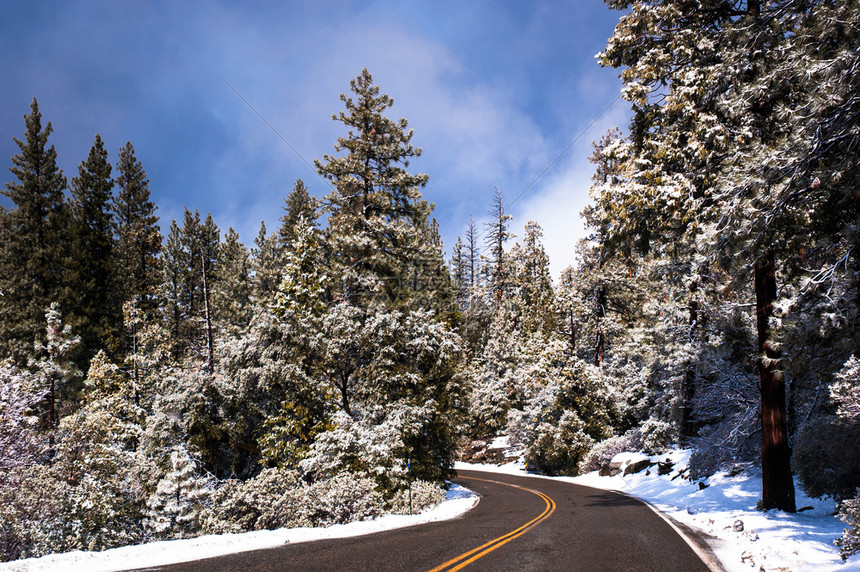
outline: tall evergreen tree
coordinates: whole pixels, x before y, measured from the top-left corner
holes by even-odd
[[[468,287],[471,292],[479,286],[481,270],[480,250],[478,231],[476,223],[472,215],[470,215],[464,242],[465,250],[465,259],[466,271],[465,275],[468,281]]]
[[[445,263],[434,263],[441,254],[430,241],[429,205],[419,190],[427,183],[428,175],[408,173],[410,159],[420,156],[421,150],[411,145],[412,131],[407,129],[407,120],[392,121],[383,114],[395,102],[375,86],[369,72],[365,70],[349,83],[355,98],[341,95],[346,109],[332,117],[349,128],[348,136],[337,139],[334,150],[345,153],[340,156],[325,155],[323,161],[315,161],[320,175],[331,182],[335,190],[328,196],[329,234],[334,261],[341,277],[340,295],[354,304],[365,305],[375,299],[387,303],[411,303],[419,296],[415,294],[436,278],[434,272]]]
[[[244,330],[250,322],[252,310],[251,296],[252,286],[250,273],[251,269],[250,255],[247,248],[240,242],[238,234],[230,227],[221,244],[219,257],[220,261],[217,275],[212,293],[212,305],[219,324],[231,332],[238,333]]]
[[[121,304],[133,300],[139,309],[150,314],[155,310],[155,296],[161,282],[159,256],[161,249],[162,237],[158,226],[157,207],[150,199],[149,181],[131,143],[127,142],[120,150],[116,167],[117,173],[115,180],[118,191],[112,205],[116,229],[116,246],[112,260],[116,298]]]
[[[185,324],[185,340],[191,350],[201,356],[205,356],[210,374],[213,370],[214,350],[214,318],[212,304],[212,293],[219,272],[220,258],[220,232],[211,215],[207,214],[205,221],[201,223],[199,211],[195,210],[193,214],[186,208],[181,237],[181,243],[189,264],[184,277],[183,292],[183,299],[188,320]]]
[[[506,262],[505,245],[509,239],[516,236],[509,232],[509,225],[513,217],[505,211],[501,189],[497,187],[489,214],[491,219],[486,224],[486,233],[485,241],[489,251],[486,270],[489,289],[497,307],[501,305],[507,287],[508,273]]]
[[[459,236],[453,248],[450,263],[453,285],[458,303],[458,305],[462,310],[468,306],[469,289],[468,282],[468,271],[466,265],[466,260],[464,250],[464,245],[462,240]]]
[[[543,229],[535,222],[530,220],[524,228],[525,233],[522,245],[517,249],[517,253],[510,252],[512,283],[516,294],[514,302],[518,307],[523,331],[527,335],[539,333],[547,336],[554,332],[557,321],[553,289],[549,266],[549,259],[542,244]]]
[[[72,290],[75,294],[75,300],[67,310],[70,316],[70,322],[81,337],[87,359],[106,346],[110,339],[115,339],[122,326],[121,308],[112,294],[114,286],[111,279],[111,264],[114,246],[113,228],[114,222],[109,208],[114,184],[111,178],[112,168],[101,137],[97,134],[87,159],[78,167],[78,176],[72,179],[71,221],[70,238],[71,254],[69,266],[72,272]]]
[[[169,338],[170,353],[176,358],[184,351],[183,342],[184,334],[183,330],[186,317],[186,306],[183,294],[189,265],[188,255],[182,247],[182,230],[175,220],[172,220],[164,245],[162,267],[163,276],[162,281],[159,306],[162,312]]]
[[[261,221],[260,230],[254,241],[254,246],[251,252],[252,257],[253,281],[253,292],[254,300],[257,305],[265,305],[271,303],[279,286],[281,275],[280,265],[282,249],[279,243],[279,235],[274,233],[269,234],[264,221]]]
[[[280,219],[281,225],[278,230],[278,238],[282,249],[295,243],[300,222],[302,218],[315,227],[318,216],[319,205],[317,200],[309,194],[307,187],[301,179],[297,179],[292,190],[286,198],[284,207],[285,213]]]
[[[3,213],[2,222],[6,239],[0,252],[2,271],[0,275],[0,322],[4,325],[0,335],[6,351],[21,358],[32,353],[33,342],[40,335],[45,309],[53,302],[65,303],[68,299],[68,278],[66,270],[67,248],[68,209],[64,201],[64,192],[67,182],[56,162],[57,154],[53,146],[48,147],[48,139],[53,129],[50,122],[43,128],[38,103],[34,97],[29,115],[24,116],[26,128],[25,140],[14,139],[21,152],[12,157],[10,170],[17,180],[6,184],[3,194],[13,202],[14,208]]]

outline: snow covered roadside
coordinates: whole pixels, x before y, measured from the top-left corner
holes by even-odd
[[[374,520],[357,522],[323,528],[299,528],[257,531],[239,534],[209,535],[188,539],[156,542],[107,550],[100,552],[86,552],[78,551],[10,562],[0,563],[0,572],[31,572],[47,570],[86,570],[90,572],[124,570],[183,562],[239,552],[276,547],[289,543],[296,543],[322,539],[344,538],[456,518],[474,507],[478,502],[478,496],[455,483],[447,493],[446,500],[434,509],[415,515],[387,515]]]
[[[812,507],[808,510],[791,515],[775,511],[762,512],[755,509],[761,495],[760,472],[731,476],[722,472],[704,480],[705,489],[685,478],[690,451],[676,450],[666,454],[650,457],[651,462],[670,460],[674,463],[671,473],[658,476],[657,465],[636,474],[602,477],[596,472],[577,477],[557,477],[561,480],[606,490],[615,490],[643,499],[665,514],[700,534],[713,550],[723,567],[729,572],[772,571],[860,572],[860,555],[856,555],[847,562],[842,561],[832,540],[840,536],[846,525],[833,515],[836,504],[832,501],[807,498],[796,483],[797,508]],[[527,475],[520,461],[499,467],[487,465],[459,463],[454,468],[480,470]],[[612,460],[623,462],[622,468],[634,461],[649,458],[643,455],[624,453]]]

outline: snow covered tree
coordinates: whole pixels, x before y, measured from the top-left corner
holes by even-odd
[[[517,308],[523,332],[528,335],[538,332],[548,334],[555,332],[557,319],[553,287],[549,267],[549,259],[541,242],[543,231],[538,223],[530,221],[526,224],[522,246],[518,242],[508,255],[510,263],[511,285],[513,292],[513,303]]]
[[[238,235],[231,227],[226,234],[220,247],[218,275],[212,288],[211,303],[214,315],[219,325],[229,331],[238,332],[246,328],[250,321],[252,309],[251,298],[252,289],[251,266],[250,256],[247,248],[240,241]]]
[[[55,302],[44,315],[47,323],[44,343],[37,343],[35,347],[35,358],[30,360],[29,366],[35,373],[39,389],[44,391],[47,401],[42,417],[42,426],[49,436],[51,447],[54,442],[54,432],[59,422],[62,409],[70,409],[77,398],[76,382],[80,372],[70,360],[69,356],[80,342],[80,338],[72,333],[71,325],[64,325],[59,306]]]
[[[0,469],[7,471],[15,467],[28,465],[34,463],[39,453],[44,447],[37,434],[38,424],[37,406],[45,398],[48,388],[40,387],[30,374],[19,369],[8,360],[0,364]]]
[[[855,173],[845,151],[853,148],[844,126],[857,108],[848,95],[855,87],[846,71],[856,65],[850,29],[858,8],[850,3],[836,7],[825,1],[802,4],[783,1],[692,5],[674,0],[611,2],[613,8],[628,9],[600,58],[603,64],[623,68],[624,95],[634,106],[628,146],[606,146],[628,153],[621,177],[604,194],[603,211],[620,213],[618,217],[603,217],[607,234],[626,248],[670,258],[687,267],[681,274],[689,284],[703,286],[716,266],[732,279],[720,290],[755,295],[758,318],[758,365],[762,394],[763,506],[794,511],[793,490],[790,475],[788,439],[789,418],[816,375],[795,364],[792,352],[794,317],[776,308],[790,308],[776,299],[779,276],[787,280],[786,294],[798,287],[806,268],[818,266],[829,277],[841,275],[828,270],[845,258],[857,233],[850,228],[856,217],[856,205],[841,188],[840,177]],[[807,237],[826,221],[819,248],[807,249],[796,238]],[[700,298],[690,291],[691,326],[698,322]],[[789,393],[786,406],[785,371],[799,374]],[[852,311],[851,297],[838,296],[839,312]],[[695,378],[695,360],[688,363],[687,379]],[[841,293],[847,281],[843,273],[836,287]],[[837,184],[823,189],[823,180]],[[806,286],[804,294],[817,290]]]
[[[329,418],[331,414],[334,397],[332,389],[320,384],[315,377],[316,362],[322,358],[319,352],[322,317],[326,310],[325,278],[321,273],[322,256],[318,232],[309,220],[300,217],[296,222],[295,237],[286,250],[283,269],[283,279],[276,296],[273,308],[276,319],[285,336],[281,341],[285,346],[282,350],[290,356],[288,362],[282,365],[284,375],[277,386],[278,391],[270,396],[273,406],[264,422],[264,432],[260,440],[262,453],[268,461],[284,466],[293,465],[302,459],[318,434],[330,428]]]
[[[198,517],[203,508],[203,502],[211,494],[206,485],[206,479],[198,476],[195,462],[184,449],[178,448],[170,452],[170,468],[166,475],[159,481],[156,489],[147,502],[149,509],[146,525],[157,537],[169,539],[192,536],[199,528]]]
[[[355,98],[341,95],[345,109],[332,117],[349,128],[348,135],[337,140],[335,150],[344,154],[338,156],[326,155],[315,163],[320,175],[331,182],[335,190],[327,197],[329,247],[336,274],[342,278],[337,288],[339,295],[353,304],[364,306],[377,299],[386,304],[411,304],[448,293],[433,291],[434,282],[444,265],[441,254],[433,243],[429,216],[431,207],[419,192],[429,178],[423,174],[411,175],[407,170],[411,158],[420,156],[421,150],[411,145],[412,131],[407,129],[407,120],[392,121],[383,114],[395,102],[387,95],[381,94],[367,69],[349,83]]]
[[[493,202],[489,213],[490,221],[485,225],[486,231],[485,242],[488,249],[488,255],[485,269],[487,281],[487,286],[494,300],[496,307],[500,306],[505,296],[508,285],[509,271],[505,250],[505,246],[508,240],[516,236],[509,232],[509,225],[513,217],[506,212],[500,187],[496,187]]]
[[[319,205],[317,200],[309,194],[307,187],[301,179],[297,179],[292,190],[286,198],[284,207],[285,213],[280,219],[281,225],[278,230],[278,238],[281,248],[289,247],[295,241],[301,219],[315,227],[319,212]]]
[[[264,305],[271,302],[280,283],[280,273],[281,251],[278,234],[269,234],[264,221],[261,221],[260,229],[251,252],[252,257],[253,283],[253,298],[258,305]]]

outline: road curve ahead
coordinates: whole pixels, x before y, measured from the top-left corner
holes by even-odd
[[[252,551],[152,569],[174,572],[197,571],[344,571],[377,570],[452,572],[457,571],[603,571],[708,572],[709,568],[667,522],[641,502],[623,495],[552,480],[473,471],[461,471],[455,481],[482,495],[479,504],[461,518],[357,537],[291,544],[271,549]]]

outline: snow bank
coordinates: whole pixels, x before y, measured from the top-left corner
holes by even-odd
[[[561,480],[606,490],[615,490],[643,499],[668,516],[695,531],[709,544],[727,572],[773,571],[860,572],[860,554],[843,563],[832,541],[840,536],[845,525],[835,515],[835,502],[831,500],[809,499],[796,483],[797,508],[812,508],[791,515],[777,511],[760,512],[755,507],[761,496],[761,474],[757,469],[735,476],[719,473],[700,482],[688,480],[686,470],[691,452],[687,450],[675,450],[666,454],[648,457],[638,453],[617,455],[613,460],[627,464],[648,458],[653,462],[671,460],[675,465],[668,475],[658,475],[656,466],[637,474],[602,477],[596,472],[577,477],[556,477]],[[499,467],[485,465],[458,463],[454,468],[527,475],[522,464],[513,463]]]
[[[474,507],[478,501],[477,495],[455,483],[447,493],[446,500],[434,509],[415,515],[387,515],[377,519],[333,526],[326,528],[300,528],[257,531],[239,534],[210,535],[189,539],[156,542],[107,550],[100,552],[86,552],[78,551],[4,563],[0,563],[0,571],[29,572],[52,570],[86,570],[90,572],[111,571],[164,565],[201,559],[238,552],[276,547],[286,544],[325,539],[353,537],[388,530],[456,518]]]

